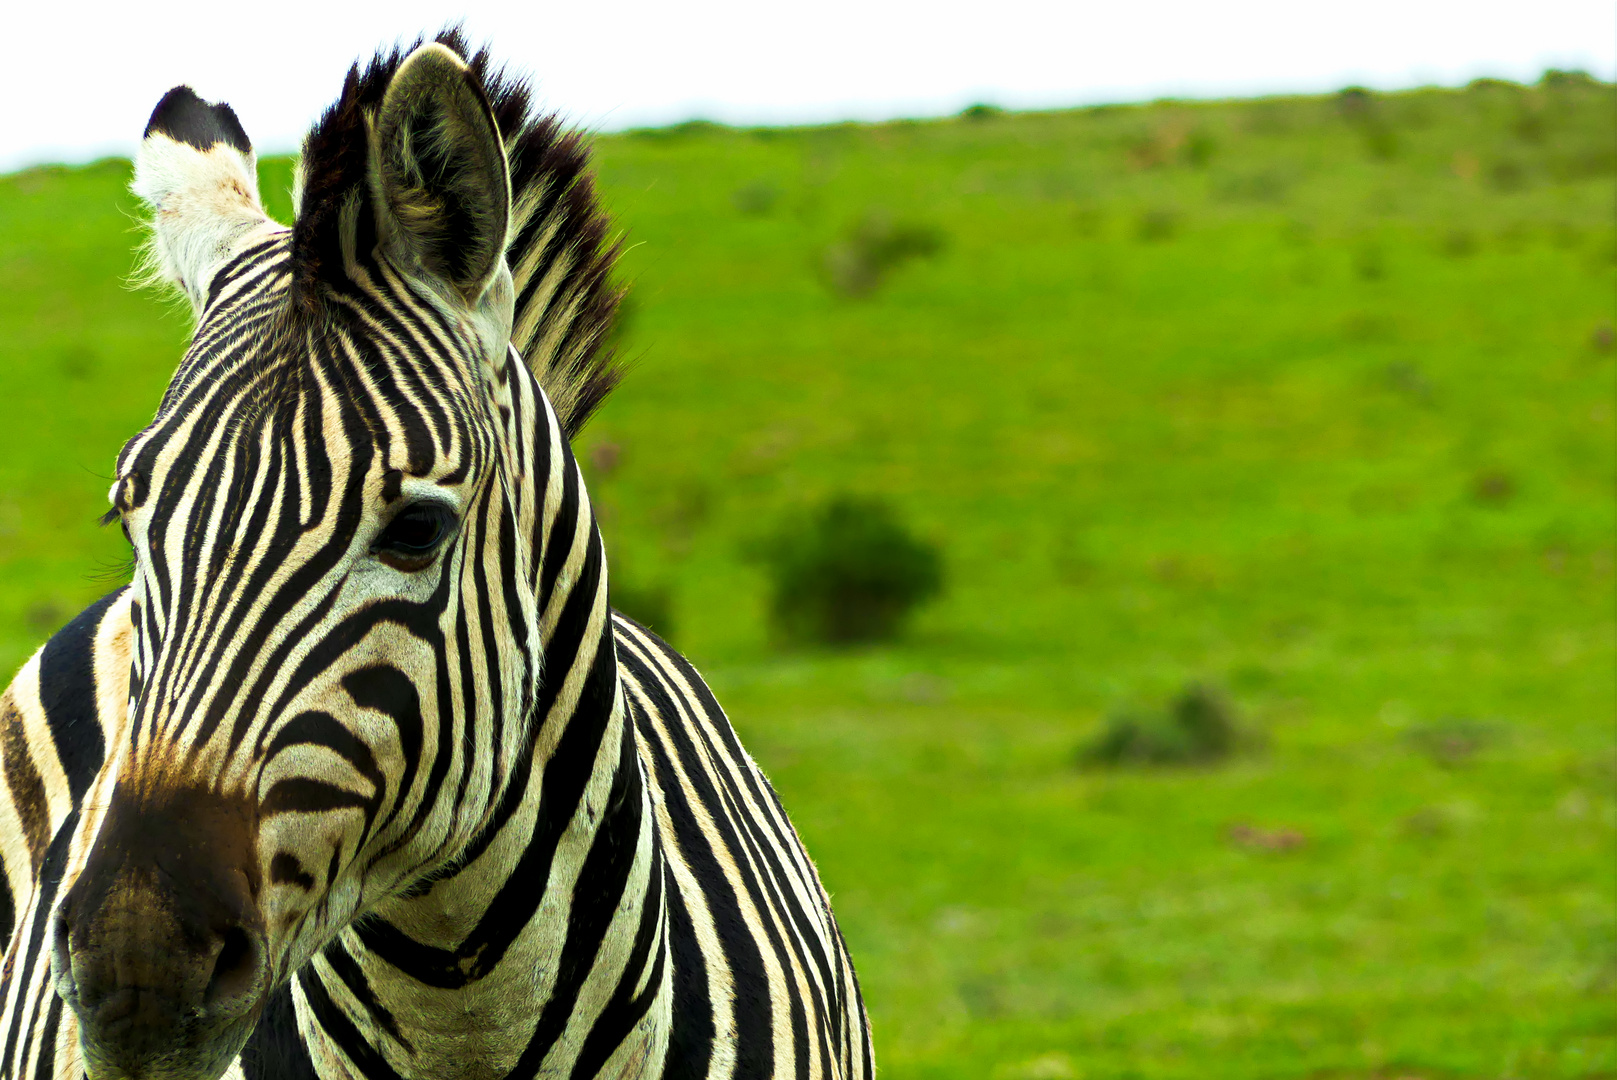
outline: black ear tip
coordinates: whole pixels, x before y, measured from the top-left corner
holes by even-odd
[[[204,151],[222,142],[245,154],[252,151],[251,143],[234,112],[228,104],[210,104],[202,100],[189,86],[180,85],[168,91],[155,108],[144,131],[143,138],[159,133]]]

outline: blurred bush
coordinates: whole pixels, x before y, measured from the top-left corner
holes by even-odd
[[[1001,107],[987,103],[975,103],[965,108],[958,114],[961,119],[974,122],[980,122],[994,119],[1005,114],[1005,110]]]
[[[909,532],[886,502],[843,494],[834,497],[814,512],[787,520],[772,535],[756,546],[754,554],[764,563],[771,579],[771,617],[776,630],[784,641],[847,644],[892,639],[915,608],[942,592],[943,570],[939,549]]]
[[[1128,144],[1128,155],[1132,164],[1138,169],[1151,169],[1178,164],[1198,168],[1208,166],[1218,148],[1217,141],[1210,133],[1198,127],[1193,127],[1181,117],[1171,117],[1136,135]]]
[[[740,187],[733,192],[731,198],[733,204],[740,213],[747,216],[765,216],[772,212],[778,203],[781,195],[780,189],[767,181],[758,181]]]
[[[1398,154],[1400,143],[1391,121],[1375,95],[1368,89],[1358,86],[1350,86],[1340,91],[1337,96],[1338,109],[1348,122],[1358,129],[1365,149],[1370,157],[1380,160],[1390,160]]]
[[[1140,240],[1148,242],[1157,242],[1171,239],[1179,232],[1181,217],[1177,210],[1167,207],[1157,207],[1143,211],[1136,224],[1136,235]]]
[[[1463,716],[1449,716],[1432,722],[1418,725],[1407,732],[1407,737],[1414,747],[1440,765],[1451,768],[1468,764],[1479,752],[1499,738],[1500,732],[1497,725]]]
[[[851,298],[863,297],[873,293],[893,270],[910,260],[935,256],[944,246],[946,234],[934,226],[913,222],[905,223],[895,222],[882,213],[870,212],[851,229],[844,240],[827,248],[822,256],[822,269],[831,288],[840,295]]]
[[[1217,151],[1219,145],[1212,135],[1200,129],[1194,129],[1187,135],[1182,152],[1182,161],[1193,168],[1202,168],[1208,166]]]
[[[678,123],[661,127],[628,129],[624,134],[630,138],[661,141],[670,141],[718,135],[730,130],[727,126],[714,121],[701,118],[695,118]]]
[[[1209,685],[1192,681],[1162,710],[1123,708],[1110,714],[1098,735],[1079,751],[1080,764],[1101,767],[1144,765],[1205,764],[1220,762],[1243,750],[1257,747],[1260,740],[1242,725],[1232,705],[1224,695]]]
[[[1235,201],[1265,202],[1278,203],[1284,202],[1294,179],[1283,169],[1275,166],[1267,166],[1251,172],[1234,174],[1220,178],[1214,185],[1213,191],[1219,198]]]
[[[1374,239],[1365,239],[1358,244],[1352,255],[1353,268],[1358,277],[1367,281],[1381,280],[1387,276],[1386,256],[1382,245]]]
[[[1597,88],[1602,84],[1587,72],[1577,69],[1565,69],[1547,68],[1541,77],[1540,85],[1547,89],[1586,88]]]

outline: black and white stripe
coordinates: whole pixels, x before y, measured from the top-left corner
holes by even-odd
[[[591,195],[581,146],[529,112],[526,93],[453,34],[358,68],[305,146],[298,223],[289,230],[263,217],[250,183],[251,150],[233,117],[176,90],[155,113],[136,186],[158,212],[153,267],[193,297],[198,329],[153,421],[120,455],[112,502],[137,551],[133,582],[80,615],[27,663],[0,700],[0,920],[11,939],[0,976],[0,1077],[164,1076],[433,1078],[567,1076],[870,1078],[869,1032],[853,969],[824,888],[777,798],[693,667],[654,635],[609,609],[605,551],[569,440],[618,377],[602,344],[617,296],[607,278],[614,253]],[[234,888],[243,895],[202,1005],[174,1020],[172,1054],[109,1022],[92,978],[189,908]],[[394,542],[413,521],[420,536],[449,521],[429,547]],[[249,934],[253,959],[227,962],[232,934]],[[154,972],[191,970],[158,958]]]

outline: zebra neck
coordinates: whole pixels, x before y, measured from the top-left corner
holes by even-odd
[[[565,669],[552,666],[548,648],[545,683],[561,678],[557,705],[534,730],[528,773],[513,784],[509,804],[460,867],[417,894],[382,903],[300,972],[311,1054],[323,1075],[353,1075],[344,1058],[364,1075],[451,1078],[566,1074],[591,1075],[612,1062],[655,1068],[666,1047],[670,1006],[662,857],[617,664],[603,589],[596,627]]]

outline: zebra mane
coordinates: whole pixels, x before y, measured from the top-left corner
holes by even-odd
[[[515,305],[511,342],[527,362],[554,407],[568,437],[575,436],[622,377],[622,362],[607,338],[624,291],[610,280],[620,247],[607,237],[608,220],[595,195],[586,146],[580,134],[564,130],[556,116],[536,113],[527,81],[493,66],[487,48],[471,51],[460,27],[450,27],[431,39],[459,54],[481,82],[505,146],[510,170],[512,201],[507,258],[513,278]],[[362,69],[357,62],[349,69],[341,94],[306,136],[299,165],[293,243],[294,294],[306,308],[318,306],[316,281],[344,273],[342,212],[356,198],[367,199],[368,128],[396,71],[411,52],[429,39],[424,36],[411,45],[379,53]]]

